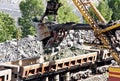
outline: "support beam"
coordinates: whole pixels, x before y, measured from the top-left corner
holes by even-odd
[[[49,81],[49,77],[47,77],[49,76],[45,77],[44,76],[43,81]]]
[[[54,81],[59,81],[59,74],[56,74],[54,77]]]
[[[65,77],[65,81],[70,81],[70,72],[66,72]]]

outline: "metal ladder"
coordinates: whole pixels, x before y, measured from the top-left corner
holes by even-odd
[[[82,15],[85,19],[86,21],[87,19],[87,21],[90,25],[91,27],[94,31],[96,37],[102,40],[102,43],[106,46],[110,45],[109,44],[109,42],[106,37],[102,34],[98,35],[99,31],[100,30],[98,25],[90,15],[84,4],[81,0],[73,0],[74,3],[81,13]]]
[[[87,19],[87,21],[90,25],[93,30],[94,30],[94,35],[95,33],[96,38],[100,39],[102,42],[104,47],[110,50],[110,52],[114,58],[118,63],[120,66],[120,60],[117,52],[113,49],[111,44],[110,43],[109,37],[108,39],[107,36],[105,34],[101,33],[102,34],[99,33],[101,30],[99,26],[98,25],[90,15],[87,9],[86,8],[86,7],[83,2],[82,0],[73,0],[74,3],[81,13],[82,15],[85,19],[86,21]]]

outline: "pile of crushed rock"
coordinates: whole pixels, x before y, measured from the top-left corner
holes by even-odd
[[[96,75],[86,79],[78,80],[79,81],[108,81],[108,77],[109,79],[108,74],[107,72],[105,73],[104,73],[100,75]]]
[[[37,41],[35,36],[28,36],[28,37],[18,40],[14,39],[10,41],[7,41],[3,43],[0,43],[0,50],[1,48],[0,53],[0,62],[5,62],[17,60],[25,58],[33,57],[37,56],[41,56],[43,53],[42,42],[38,41]]]
[[[20,59],[34,57],[39,56],[43,56],[44,54],[43,45],[42,47],[42,42],[38,41],[36,36],[32,36],[28,35],[28,37],[17,40],[15,39],[9,41],[3,42],[5,43],[0,43],[0,63],[11,61],[18,60]],[[66,48],[66,46],[71,46],[69,45],[74,46],[75,44],[75,47],[77,43],[78,45],[78,39],[80,44],[80,42],[83,43],[83,41],[87,41],[91,42],[91,38],[93,40],[94,38],[93,33],[90,31],[76,31],[78,32],[71,30],[73,31],[70,31],[66,38],[64,38],[63,42],[59,45],[62,45],[60,46]]]

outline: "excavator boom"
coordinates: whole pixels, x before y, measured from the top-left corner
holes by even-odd
[[[103,44],[104,47],[108,49],[109,49],[109,50],[113,57],[117,62],[120,66],[120,62],[119,53],[116,48],[116,47],[112,45],[114,45],[112,40],[111,40],[113,35],[115,34],[111,35],[110,32],[110,31],[114,33],[116,32],[112,30],[115,30],[116,28],[120,28],[120,23],[118,23],[109,27],[104,28],[99,26],[90,15],[88,11],[85,6],[85,5],[82,0],[73,0],[74,3],[81,13],[85,19],[90,25],[91,27],[94,31],[95,37],[99,39],[100,39]],[[105,23],[105,20],[101,18],[101,21],[102,19]],[[110,35],[112,36],[109,36]]]

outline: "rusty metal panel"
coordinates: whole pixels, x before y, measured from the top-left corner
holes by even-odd
[[[39,24],[36,29],[37,30],[37,34],[38,40],[43,40],[43,39],[48,37],[52,34],[50,34],[50,30],[48,28],[45,24]]]
[[[41,63],[41,58],[39,57],[31,57],[33,58],[28,58],[20,60],[8,62],[6,62],[6,64],[15,65],[21,66],[25,66],[33,64]],[[43,61],[42,60],[42,62],[43,62]]]
[[[0,81],[11,81],[12,72],[11,69],[3,69],[5,70],[0,70]]]
[[[20,66],[16,65],[5,64],[1,64],[0,67],[3,69],[11,69],[12,73],[11,77],[12,77],[11,81],[15,81],[21,79],[19,78],[20,72]]]
[[[109,67],[109,76],[108,81],[120,81],[120,67],[114,67],[116,66],[112,67]]]
[[[43,66],[40,64],[31,64],[33,65],[29,65],[21,67],[21,73],[20,71],[21,75],[20,76],[24,78],[25,77],[31,76],[37,74],[37,73],[42,73],[40,71],[38,72],[38,70]]]

